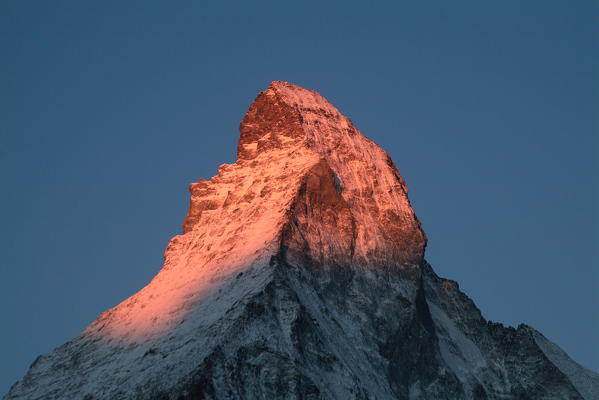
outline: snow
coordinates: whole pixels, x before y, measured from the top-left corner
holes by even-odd
[[[588,400],[594,400],[599,399],[599,374],[584,367],[574,361],[560,348],[535,330],[533,334],[536,342],[550,361],[554,363],[568,378],[582,396]]]
[[[470,374],[477,375],[487,367],[487,363],[479,348],[458,329],[453,321],[449,318],[445,312],[438,307],[433,302],[428,302],[429,308],[434,321],[435,321],[440,342],[441,353],[444,359],[453,372],[465,382]]]

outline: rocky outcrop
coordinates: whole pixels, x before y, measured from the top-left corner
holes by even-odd
[[[273,82],[251,105],[240,126],[237,162],[220,166],[216,177],[190,184],[191,199],[182,234],[168,242],[163,269],[145,288],[98,318],[76,338],[35,361],[25,377],[11,388],[5,399],[166,400],[225,399],[598,399],[599,375],[581,367],[534,329],[524,325],[514,328],[488,322],[455,282],[438,277],[424,259],[426,238],[408,200],[406,185],[389,156],[318,94],[285,82]]]

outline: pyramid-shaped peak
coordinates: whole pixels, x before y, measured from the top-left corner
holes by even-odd
[[[349,268],[409,268],[422,264],[426,239],[407,197],[407,187],[386,152],[364,136],[344,117],[318,94],[284,82],[273,82],[251,105],[241,124],[238,162],[220,165],[217,175],[209,180],[202,179],[190,185],[191,198],[187,217],[183,225],[183,234],[172,239],[167,247],[163,269],[151,283],[131,298],[108,312],[89,328],[89,335],[137,342],[169,331],[184,318],[191,299],[209,296],[221,282],[257,266],[269,265],[271,258],[280,259],[291,265],[308,264],[345,270]]]

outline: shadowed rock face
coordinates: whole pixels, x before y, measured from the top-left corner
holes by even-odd
[[[533,328],[521,324],[517,329],[486,321],[472,301],[459,290],[458,283],[438,277],[423,258],[426,238],[407,198],[407,187],[386,152],[364,136],[319,94],[285,82],[274,82],[253,102],[241,124],[237,162],[220,166],[216,177],[190,184],[191,199],[182,234],[168,242],[163,269],[145,288],[100,316],[76,338],[34,361],[25,377],[13,386],[4,399],[167,400],[232,399],[443,399],[452,400],[515,399],[528,400],[599,399],[599,376],[577,364]]]

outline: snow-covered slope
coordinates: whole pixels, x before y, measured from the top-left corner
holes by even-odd
[[[26,376],[12,387],[4,399],[519,399],[593,399],[599,382],[598,375],[575,364],[556,346],[529,327],[508,328],[485,321],[472,301],[459,291],[456,283],[437,277],[423,258],[427,240],[407,198],[407,187],[388,155],[359,131],[319,94],[285,82],[273,82],[252,104],[241,123],[237,162],[220,166],[217,176],[190,185],[191,201],[183,232],[168,243],[163,269],[144,289],[100,316],[76,338],[35,361]]]
[[[548,359],[564,373],[582,396],[587,399],[599,399],[599,385],[597,373],[586,368],[573,361],[564,351],[555,344],[551,342],[540,333],[532,328],[530,329],[536,343],[541,349]]]

